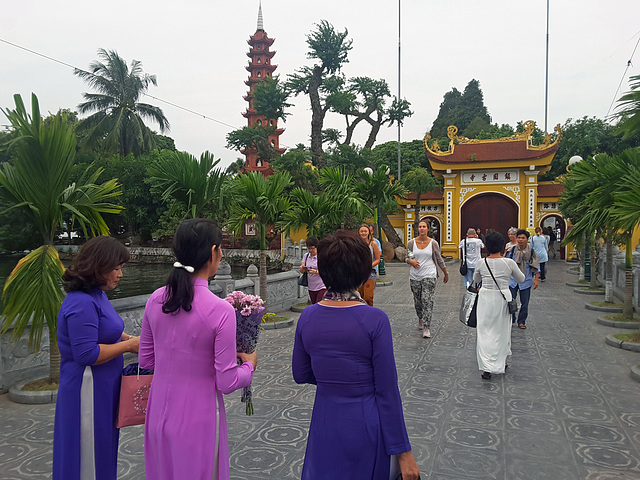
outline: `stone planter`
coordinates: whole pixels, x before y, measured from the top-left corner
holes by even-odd
[[[632,321],[628,322],[620,321],[609,320],[602,317],[597,317],[597,323],[608,326],[616,328],[629,329],[635,330],[640,329],[640,322],[636,322]]]
[[[284,328],[288,328],[294,325],[294,320],[295,319],[291,318],[286,320],[275,322],[263,322],[261,325],[264,330],[271,330]]]
[[[574,292],[576,293],[588,295],[602,295],[606,294],[604,289],[599,289],[579,288],[574,288]]]
[[[24,385],[30,382],[30,381],[18,383],[9,389],[9,399],[15,403],[24,404],[42,404],[55,403],[57,398],[58,390],[34,391],[23,390]]]
[[[608,335],[605,339],[606,344],[614,347],[619,348],[630,351],[636,352],[640,352],[640,343],[631,342],[623,341],[617,339],[612,336],[614,335]]]
[[[640,369],[638,365],[636,365],[632,367],[631,366],[630,373],[631,378],[637,382],[640,382]]]
[[[589,303],[585,305],[585,309],[596,311],[611,313],[622,313],[624,308],[620,307],[608,307],[592,305]]]

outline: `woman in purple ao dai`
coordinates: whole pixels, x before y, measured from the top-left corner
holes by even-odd
[[[292,364],[294,380],[298,383],[309,383],[317,386],[302,474],[302,480],[334,480],[339,479],[382,480],[395,479],[401,471],[403,480],[419,479],[419,470],[412,453],[405,426],[394,358],[390,323],[385,313],[364,303],[357,290],[369,277],[371,270],[371,252],[368,244],[354,233],[343,230],[321,240],[318,246],[318,268],[328,291],[319,303],[307,307],[299,318],[296,331]]]
[[[222,256],[221,248],[222,232],[212,221],[204,219],[191,219],[181,223],[175,235],[173,246],[177,261],[165,287],[155,291],[148,301],[144,312],[139,355],[141,368],[154,368],[154,378],[150,389],[145,426],[145,467],[147,480],[229,480],[229,452],[223,395],[250,384],[257,361],[256,352],[248,354],[236,353],[236,328],[235,311],[230,304],[214,295],[208,288],[208,278],[214,276]],[[240,358],[243,364],[237,365],[236,358]]]

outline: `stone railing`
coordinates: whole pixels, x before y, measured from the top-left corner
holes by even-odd
[[[37,354],[28,349],[28,330],[16,344],[10,339],[11,329],[0,339],[0,393],[6,393],[10,386],[27,379],[48,375],[49,365],[49,357],[48,332],[45,326],[42,338],[42,347]],[[267,275],[267,311],[275,313],[285,311],[307,299],[307,289],[298,286],[297,281],[299,274],[297,270]],[[209,283],[210,290],[222,299],[233,290],[239,290],[249,294],[259,294],[259,278],[257,266],[250,265],[247,270],[247,278],[237,280],[231,279],[229,263],[222,261],[216,275]],[[141,329],[144,309],[150,294],[111,300],[115,309],[124,320],[126,332],[138,335]]]

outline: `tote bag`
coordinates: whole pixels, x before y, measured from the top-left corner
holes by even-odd
[[[475,283],[467,288],[463,297],[459,316],[459,320],[465,325],[472,328],[476,328],[477,324],[477,316],[476,314],[478,298],[478,289]]]
[[[121,428],[126,426],[141,425],[145,423],[148,398],[153,375],[153,370],[140,369],[139,364],[130,364],[124,369],[121,384],[118,413],[116,424],[116,428]]]

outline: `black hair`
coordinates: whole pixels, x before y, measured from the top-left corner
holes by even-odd
[[[493,231],[486,234],[484,243],[487,250],[490,254],[498,253],[503,251],[505,246],[505,239],[501,232]]]
[[[315,236],[311,236],[307,238],[306,243],[307,247],[317,247],[319,242],[319,241]]]
[[[527,239],[530,237],[530,233],[526,230],[522,229],[518,229],[516,233],[516,237],[520,235],[525,235]]]
[[[357,288],[367,281],[371,273],[371,250],[365,241],[354,232],[346,230],[339,230],[333,235],[329,235],[320,241],[318,247],[318,270],[325,286],[334,292],[343,293]]]
[[[126,247],[113,237],[105,236],[99,236],[91,239],[83,245],[79,253],[70,266],[63,274],[64,288],[66,292],[81,291],[87,293],[96,288],[107,285],[103,275],[109,273],[119,265],[126,263],[130,259],[130,255]]]
[[[195,273],[199,272],[208,263],[212,256],[212,248],[215,244],[219,250],[222,239],[222,232],[215,222],[208,219],[191,219],[181,222],[174,236],[173,245],[174,253],[178,262],[185,266],[193,267]],[[165,296],[162,309],[164,313],[175,313],[181,308],[186,311],[190,311],[194,293],[193,281],[190,273],[184,268],[174,268],[167,279]]]

